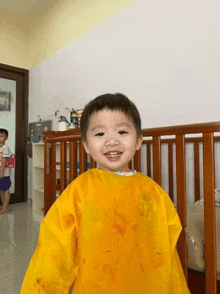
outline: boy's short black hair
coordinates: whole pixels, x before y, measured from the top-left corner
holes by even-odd
[[[6,129],[2,128],[0,128],[0,132],[1,134],[5,134],[6,136],[7,138],[8,136],[8,131]]]
[[[107,93],[108,94],[101,95],[92,100],[87,104],[83,110],[83,111],[80,123],[81,129],[82,140],[87,143],[87,136],[86,136],[88,128],[90,117],[95,113],[104,109],[117,110],[122,112],[130,118],[131,118],[135,127],[137,134],[138,139],[142,134],[141,129],[141,121],[139,113],[134,103],[128,99],[125,95],[121,93],[117,93],[113,94]]]

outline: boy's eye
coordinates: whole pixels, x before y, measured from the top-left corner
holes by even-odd
[[[118,132],[121,134],[126,134],[129,133],[123,130]]]
[[[105,134],[102,132],[100,132],[95,135],[96,136],[103,136]]]

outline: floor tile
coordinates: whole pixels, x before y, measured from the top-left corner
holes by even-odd
[[[29,204],[25,203],[17,203],[9,206],[10,213],[0,216],[0,294],[19,294],[22,282],[32,256],[36,247],[38,238],[40,224],[32,218],[32,208]]]

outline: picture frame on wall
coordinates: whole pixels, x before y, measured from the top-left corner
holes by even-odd
[[[11,93],[9,92],[0,92],[0,111],[11,111]]]

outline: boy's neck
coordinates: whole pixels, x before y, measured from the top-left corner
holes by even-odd
[[[121,173],[123,172],[124,173],[134,172],[132,170],[126,171],[127,172],[123,171],[119,170],[121,171],[112,171],[102,168],[99,167],[96,169],[100,170],[109,171],[107,172],[118,173],[116,172]]]
[[[0,143],[0,148],[6,144],[4,143]]]

